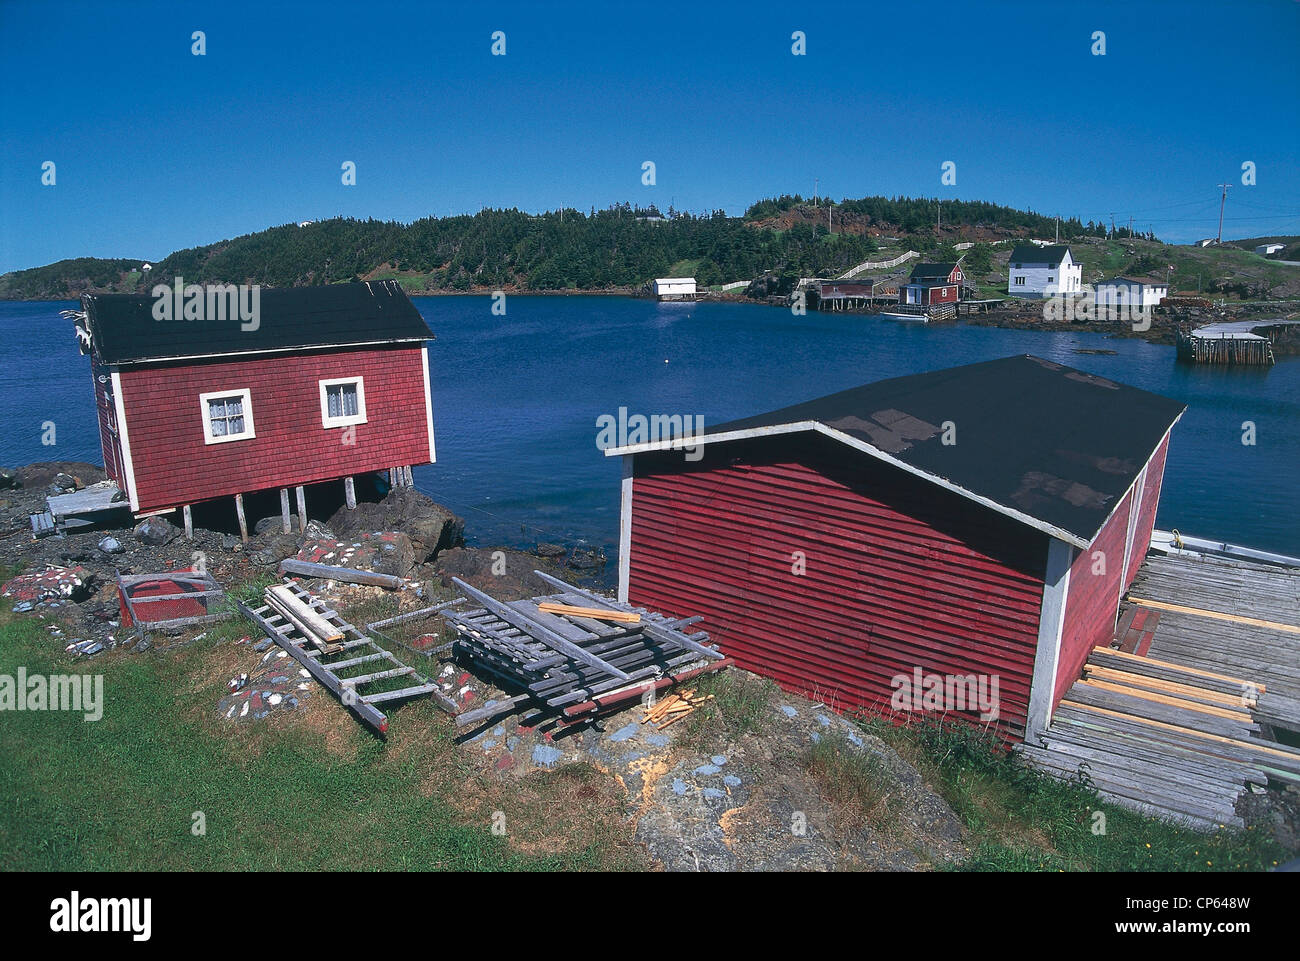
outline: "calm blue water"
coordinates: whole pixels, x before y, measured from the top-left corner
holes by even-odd
[[[511,296],[505,317],[492,316],[488,297],[437,297],[415,301],[438,338],[431,349],[438,464],[415,469],[419,488],[466,517],[472,543],[530,545],[539,540],[582,541],[612,549],[617,543],[620,466],[595,448],[596,418],[625,406],[633,413],[702,414],[707,426],[884,378],[1027,352],[1182,400],[1190,408],[1174,431],[1158,526],[1275,551],[1300,554],[1300,524],[1295,497],[1300,466],[1300,360],[1285,360],[1268,371],[1222,370],[1175,365],[1173,348],[1097,335],[902,324],[880,319],[811,314],[798,319],[782,309],[732,304],[663,305],[627,298]],[[10,466],[42,459],[101,461],[87,358],[78,355],[70,324],[57,316],[66,303],[0,303],[0,388],[9,402],[0,418],[0,463]],[[56,423],[57,446],[41,446],[42,422]],[[1240,443],[1245,420],[1256,424],[1256,446]],[[1074,354],[1076,348],[1113,348],[1117,356]]]

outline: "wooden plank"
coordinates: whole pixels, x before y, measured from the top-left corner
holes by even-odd
[[[1242,692],[1234,695],[1143,675],[1100,666],[1089,663],[1084,668],[1086,676],[1096,677],[1104,681],[1110,681],[1130,687],[1140,687],[1168,694],[1206,700],[1224,706],[1246,707]]]
[[[301,533],[305,533],[308,523],[304,486],[300,485],[295,487],[297,505],[299,517],[299,527]]]
[[[345,503],[348,509],[351,510],[356,508],[356,499],[354,479],[351,475],[344,478]]]
[[[627,612],[587,607],[581,607],[555,602],[542,602],[537,605],[541,611],[558,615],[582,617],[633,624],[640,623],[642,617],[634,612]]]
[[[184,535],[187,540],[193,540],[193,527],[191,505],[185,504],[182,509]]]
[[[287,534],[291,533],[291,515],[290,508],[289,493],[287,488],[281,488],[279,492],[280,496],[282,528],[283,533]]]
[[[624,681],[631,680],[630,676],[615,666],[590,653],[519,611],[497,601],[489,595],[476,589],[459,578],[452,578],[455,585],[469,597],[533,638],[578,661],[600,669]]]
[[[301,601],[287,585],[274,585],[266,589],[267,600],[292,619],[296,619],[309,627],[312,634],[327,642],[342,640],[344,635],[317,612]]]
[[[1159,610],[1193,615],[1211,619],[1280,631],[1300,636],[1300,627],[1273,621],[1224,613],[1216,611],[1189,607],[1153,600],[1130,597],[1128,602]]]
[[[282,575],[287,573],[304,576],[325,578],[352,583],[383,587],[390,590],[398,589],[404,586],[404,580],[397,576],[343,567],[327,565],[288,558],[280,562],[279,571]]]
[[[1295,754],[1255,742],[1225,736],[1176,725],[1150,718],[1145,718],[1071,700],[1067,697],[1061,703],[1076,709],[1122,718],[1130,718],[1141,723],[1177,732],[1184,735],[1246,748],[1252,751],[1256,751],[1295,760]]]
[[[1109,649],[1104,651],[1108,655],[1125,658],[1131,658],[1137,661],[1145,661],[1156,665],[1175,669],[1228,682],[1238,686],[1243,686],[1253,683],[1244,680],[1213,672],[1194,668],[1173,662],[1150,657],[1145,657],[1116,650]],[[1266,688],[1261,684],[1255,684],[1256,689],[1262,692]]]
[[[1106,681],[1090,680],[1081,682],[1082,686],[1102,689],[1180,708],[1186,710],[1250,724],[1251,720],[1249,713],[1243,710],[1230,710],[1153,692]]]

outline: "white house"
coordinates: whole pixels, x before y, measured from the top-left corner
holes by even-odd
[[[1075,294],[1082,292],[1082,266],[1075,262],[1068,245],[1047,245],[1039,247],[1032,244],[1024,244],[1014,247],[1009,263],[1008,292],[1011,296],[1030,297],[1047,297],[1056,294]]]
[[[1096,283],[1094,296],[1097,306],[1127,307],[1152,307],[1158,305],[1169,293],[1168,283],[1154,278],[1131,278],[1119,276]]]
[[[653,291],[657,299],[661,301],[684,300],[694,300],[696,296],[696,281],[694,277],[688,278],[661,278],[653,280]]]
[[[1206,238],[1197,241],[1196,246],[1203,248],[1213,246],[1217,243],[1215,238]]]
[[[1265,256],[1269,256],[1279,251],[1284,249],[1285,245],[1280,243],[1266,243],[1255,247],[1255,253]]]

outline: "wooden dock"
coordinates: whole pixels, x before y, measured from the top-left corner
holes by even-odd
[[[1210,556],[1165,556],[1154,552],[1145,560],[1124,604],[1112,647],[1096,649],[1062,701],[1040,743],[1022,745],[1023,756],[1036,768],[1064,777],[1085,774],[1102,796],[1125,806],[1206,829],[1243,825],[1235,807],[1246,792],[1300,783],[1300,716],[1300,569]]]
[[[1263,321],[1239,321],[1210,324],[1190,331],[1179,329],[1176,339],[1176,355],[1178,360],[1189,363],[1243,366],[1271,366],[1276,362],[1272,339],[1278,330],[1300,321],[1276,319]]]

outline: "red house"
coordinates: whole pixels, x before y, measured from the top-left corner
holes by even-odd
[[[899,305],[929,305],[955,303],[959,300],[961,284],[964,280],[964,274],[959,263],[934,263],[930,264],[919,264],[913,269],[907,283],[899,288]]]
[[[996,725],[1010,742],[1042,730],[1094,645],[1110,643],[1120,601],[1148,547],[1157,508],[1170,431],[1185,409],[1181,403],[1034,357],[1022,356],[879,382],[707,430],[702,450],[677,450],[667,441],[607,450],[623,457],[619,598],[668,613],[704,615],[702,626],[740,665],[840,709],[889,710],[902,679],[996,679]]]
[[[176,310],[171,310],[170,291],[155,296],[85,295],[77,328],[83,352],[91,355],[104,465],[138,517],[181,508],[190,531],[190,504],[233,496],[244,531],[243,494],[279,488],[286,529],[289,515],[289,488],[296,488],[300,523],[306,525],[304,485],[343,480],[349,505],[355,504],[352,477],[360,473],[388,470],[396,484],[410,484],[410,466],[435,461],[432,407],[426,342],[433,338],[426,324],[398,284],[392,281],[258,291],[255,299],[245,288],[195,286],[176,293]]]

